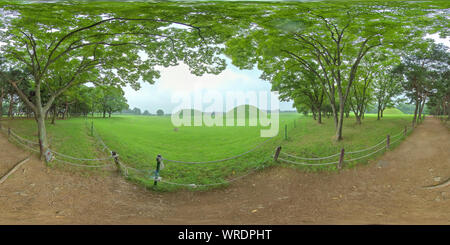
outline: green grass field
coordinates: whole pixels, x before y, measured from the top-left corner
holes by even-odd
[[[136,116],[116,115],[111,118],[74,118],[67,120],[58,120],[55,125],[48,124],[47,127],[51,148],[61,153],[82,158],[106,157],[95,138],[90,136],[90,126],[92,121],[96,131],[111,150],[118,152],[121,162],[131,167],[146,171],[145,175],[129,172],[129,179],[149,187],[153,187],[153,179],[149,178],[156,165],[156,156],[160,154],[167,159],[186,161],[208,161],[227,158],[248,151],[267,139],[260,137],[260,127],[180,127],[175,131],[169,116]],[[335,154],[343,147],[348,152],[369,147],[385,139],[387,134],[393,135],[402,131],[405,125],[410,125],[411,115],[388,114],[381,120],[376,120],[376,115],[367,114],[361,125],[356,125],[354,117],[347,118],[344,124],[344,140],[338,143],[334,141],[334,124],[332,118],[324,118],[324,123],[320,125],[310,117],[294,113],[281,113],[279,134],[256,150],[236,159],[218,163],[190,164],[164,162],[165,168],[159,173],[164,180],[176,183],[205,185],[217,183],[240,176],[255,168],[264,168],[278,163],[271,159],[277,146],[282,145],[282,152],[304,157],[320,157]],[[11,121],[4,121],[3,125],[7,124],[18,134],[30,140],[36,140],[37,130],[34,120],[18,119]],[[336,171],[336,165],[316,166],[307,166],[281,163],[284,166],[303,169],[305,171]],[[179,188],[179,186],[160,183],[157,190],[171,190]],[[352,167],[358,164],[367,163],[367,158],[346,163],[344,167]],[[327,161],[337,161],[337,157],[320,161],[312,161],[308,163],[323,163]],[[288,139],[284,139],[285,124],[288,128]],[[383,153],[383,150],[369,157],[370,160]],[[352,157],[361,156],[369,152],[363,152]],[[53,166],[64,167],[56,161]],[[196,188],[203,189],[208,187]]]

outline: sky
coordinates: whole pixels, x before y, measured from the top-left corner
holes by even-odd
[[[271,84],[267,81],[263,80],[259,78],[262,72],[256,69],[250,70],[242,70],[231,64],[230,60],[226,58],[227,64],[227,68],[218,75],[210,74],[206,74],[202,76],[198,76],[191,74],[187,65],[181,64],[177,66],[161,69],[161,77],[152,85],[141,82],[141,89],[137,91],[128,86],[124,88],[125,96],[131,109],[138,107],[143,111],[147,110],[154,114],[158,109],[162,109],[166,113],[172,112],[180,103],[172,103],[172,97],[181,91],[194,94],[200,92],[204,94],[208,91],[218,91],[222,93],[225,98],[226,91],[240,91],[244,92],[251,91],[257,91],[255,92],[265,91],[269,93],[271,89]],[[279,107],[281,111],[295,110],[292,100],[289,102],[280,102]],[[450,48],[450,38],[444,39],[439,38],[438,34],[426,36],[433,39],[438,43],[443,43]],[[208,107],[205,103],[204,107]]]
[[[165,113],[171,113],[180,103],[172,103],[172,97],[174,97],[180,92],[185,92],[190,93],[193,97],[196,93],[200,93],[204,95],[209,91],[215,91],[220,93],[225,100],[226,92],[234,92],[238,91],[245,92],[253,91],[258,93],[263,91],[269,93],[271,89],[271,84],[267,81],[263,80],[259,78],[262,72],[256,69],[250,70],[241,70],[232,64],[228,58],[225,58],[227,63],[227,68],[218,75],[210,74],[205,74],[202,76],[198,76],[191,74],[187,65],[181,64],[177,66],[161,69],[161,77],[152,85],[141,82],[141,89],[137,91],[133,90],[130,86],[124,87],[125,96],[131,109],[138,107],[143,111],[147,110],[154,114],[158,109],[162,109]],[[292,102],[280,102],[279,107],[281,111],[294,110]],[[247,100],[246,103],[256,105]],[[204,103],[204,108],[208,107],[207,103]]]

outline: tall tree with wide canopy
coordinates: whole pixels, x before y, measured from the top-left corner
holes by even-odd
[[[427,106],[431,108],[433,115],[447,115],[447,120],[450,120],[450,69],[447,70],[440,74],[440,76],[436,82],[436,89],[432,91],[429,102],[428,102]]]
[[[338,2],[304,3],[271,9],[262,17],[253,19],[249,24],[252,29],[228,41],[226,53],[232,58],[233,64],[245,69],[251,69],[256,63],[258,68],[263,71],[272,69],[273,64],[280,62],[295,61],[299,67],[316,75],[327,96],[333,111],[336,129],[336,139],[341,141],[344,113],[348,96],[362,59],[370,52],[380,47],[394,49],[407,46],[408,42],[424,35],[427,26],[433,26],[432,18],[440,15],[436,12],[434,17],[428,16],[429,11],[433,11],[431,4],[408,3],[408,4],[390,1],[384,2],[356,2],[348,3]]]
[[[397,95],[402,92],[400,83],[394,79],[390,71],[393,65],[399,62],[399,59],[393,53],[388,50],[380,48],[365,57],[362,61],[359,69],[357,73],[357,78],[354,82],[351,91],[350,97],[348,101],[354,113],[357,123],[360,124],[369,105],[374,101],[371,100],[375,99],[376,101],[378,112],[378,121],[382,115],[387,106],[392,106],[392,103]]]
[[[290,61],[285,63],[275,63],[269,73],[267,69],[260,77],[271,82],[273,91],[279,91],[279,98],[283,101],[293,100],[295,105],[303,105],[308,107],[313,114],[313,118],[320,124],[322,123],[322,118],[323,106],[326,102],[325,93],[323,89],[315,76],[310,72],[292,67]]]
[[[106,87],[101,86],[103,87],[96,87],[99,91],[100,97],[96,99],[98,99],[97,103],[100,107],[100,111],[102,112],[104,118],[106,117],[106,113],[108,113],[108,116],[111,117],[112,113],[121,111],[129,108],[129,106],[125,97],[124,96],[124,91],[119,87],[108,86]]]
[[[379,70],[376,77],[374,81],[374,96],[376,101],[377,115],[377,120],[379,120],[383,117],[383,113],[386,108],[394,106],[394,104],[398,103],[401,99],[396,100],[396,97],[400,95],[403,91],[402,85],[395,77],[392,71],[392,67],[385,67]]]
[[[93,81],[101,80],[112,86],[124,86],[128,84],[135,89],[139,89],[139,80],[150,83],[160,76],[157,67],[177,65],[181,61],[188,65],[194,74],[213,73],[218,74],[225,66],[225,62],[217,56],[221,49],[217,45],[217,34],[208,27],[210,20],[207,15],[193,14],[196,9],[174,5],[170,3],[154,5],[145,3],[68,3],[62,4],[54,3],[40,3],[38,4],[13,4],[3,5],[0,10],[3,14],[0,37],[3,44],[0,48],[1,55],[5,57],[12,66],[29,70],[33,81],[35,99],[31,101],[19,86],[20,80],[8,80],[20,97],[34,112],[38,126],[41,158],[48,148],[47,134],[44,119],[45,115],[56,99],[69,88]],[[45,97],[42,92],[45,88],[48,92]]]
[[[423,110],[428,98],[435,90],[444,88],[443,86],[439,86],[439,83],[443,81],[448,81],[448,79],[442,79],[448,72],[450,65],[450,53],[447,47],[441,44],[436,44],[432,42],[426,42],[419,46],[413,52],[409,52],[402,56],[402,60],[400,64],[393,69],[395,73],[402,84],[403,88],[406,92],[406,96],[415,104],[414,116],[412,122],[413,128],[421,118]]]

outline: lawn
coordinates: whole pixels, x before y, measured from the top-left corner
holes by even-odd
[[[47,128],[52,149],[61,153],[82,158],[94,158],[107,156],[90,132],[90,126],[92,122],[96,132],[110,149],[117,152],[122,163],[145,172],[144,174],[130,171],[128,179],[153,188],[153,180],[149,177],[156,166],[156,157],[159,153],[166,159],[198,162],[228,158],[246,152],[268,139],[260,137],[260,126],[256,127],[245,126],[241,127],[180,127],[175,129],[169,116],[137,116],[115,115],[111,118],[74,118],[67,120],[58,120],[55,125],[48,124]],[[393,135],[402,131],[405,125],[410,125],[411,115],[388,114],[379,121],[375,115],[368,114],[361,125],[358,125],[353,117],[347,118],[344,124],[344,140],[338,143],[333,140],[334,132],[334,123],[332,118],[324,118],[324,122],[320,125],[309,116],[305,116],[295,113],[281,113],[279,134],[253,151],[236,159],[217,163],[192,164],[164,162],[165,167],[160,174],[163,180],[175,183],[205,185],[219,183],[243,175],[256,168],[263,168],[280,163],[274,162],[272,157],[277,146],[282,145],[282,152],[301,157],[321,157],[336,154],[343,148],[348,152],[370,147],[385,139],[387,134]],[[37,131],[34,120],[18,119],[11,121],[4,121],[3,125],[9,125],[18,134],[30,140],[36,140]],[[301,169],[305,171],[336,171],[336,165],[309,166],[281,163],[284,166]],[[173,190],[180,186],[163,183],[158,184],[158,190]],[[338,161],[339,156],[319,161],[295,161],[311,163],[321,163]],[[344,167],[351,167],[368,161],[364,159],[345,163]],[[365,155],[368,151],[346,156],[347,160]],[[371,159],[383,153],[382,150],[368,158]],[[289,132],[285,140],[285,124]],[[294,161],[295,159],[286,157],[282,154],[283,158]],[[57,161],[52,165],[62,167]],[[197,186],[197,189],[210,188]],[[396,148],[397,143],[390,148]]]

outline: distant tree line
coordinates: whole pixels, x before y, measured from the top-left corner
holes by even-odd
[[[84,85],[80,85],[69,89],[64,92],[55,100],[50,108],[45,115],[45,120],[50,119],[53,125],[56,119],[66,119],[70,117],[76,117],[92,115],[99,112],[104,118],[109,117],[114,113],[129,108],[123,91],[120,87],[108,86],[100,86],[92,87]],[[34,111],[29,108],[20,98],[15,89],[8,83],[1,81],[4,79],[19,79],[23,75],[17,71],[6,71],[2,77],[0,77],[0,115],[10,118],[18,117],[35,118]],[[20,84],[22,90],[26,92],[28,99],[33,100],[34,94],[30,83],[24,79]]]
[[[148,116],[155,115],[146,110],[143,113],[142,110],[140,108],[134,107],[135,108],[131,109],[128,108],[121,111],[122,114],[137,115],[141,115]],[[164,111],[162,109],[158,109],[156,113],[157,116],[162,116],[164,115]]]

